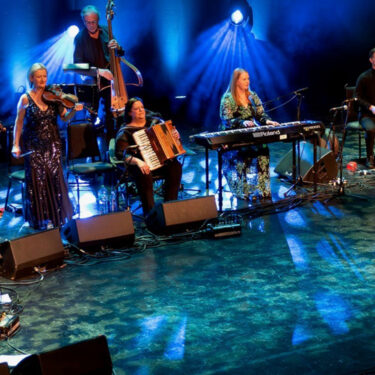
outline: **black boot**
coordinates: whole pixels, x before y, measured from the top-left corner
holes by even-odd
[[[374,156],[372,155],[368,157],[366,161],[366,167],[370,169],[375,169],[375,167]]]
[[[368,168],[373,169],[375,168],[374,157],[374,152],[373,152],[375,137],[375,133],[371,131],[367,131],[365,135],[366,147],[367,158],[366,165]]]

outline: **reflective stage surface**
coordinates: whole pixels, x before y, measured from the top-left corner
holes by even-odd
[[[45,275],[44,280],[30,285],[5,286],[16,291],[23,310],[20,314],[21,329],[9,342],[1,341],[0,354],[17,355],[11,345],[27,353],[46,351],[103,334],[107,337],[116,374],[337,374],[356,373],[375,366],[375,333],[372,328],[375,315],[374,291],[375,279],[373,234],[375,202],[374,197],[375,176],[344,175],[356,185],[339,198],[316,201],[275,214],[263,216],[242,216],[242,236],[219,239],[187,238],[182,241],[150,238],[140,220],[136,218],[136,242],[150,246],[104,258],[86,258],[72,254],[65,268]],[[197,154],[186,158],[184,165],[184,194],[196,194],[187,188],[204,189],[204,154],[202,149],[192,146]],[[6,212],[0,222],[1,241],[26,235],[32,231],[20,216]],[[82,201],[83,217],[96,213],[95,193],[87,192]],[[272,176],[273,201],[277,202],[289,186]],[[290,146],[275,144],[271,146],[272,169]],[[224,193],[224,208],[244,208],[247,204],[234,200],[229,193]],[[356,155],[355,136],[347,144],[345,163]],[[6,165],[2,165],[1,197],[4,201],[7,182]],[[212,153],[212,181],[216,178],[216,159]],[[0,279],[4,287],[10,280]]]

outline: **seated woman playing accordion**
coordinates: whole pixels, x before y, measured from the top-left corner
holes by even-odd
[[[175,158],[166,161],[163,166],[155,170],[151,171],[150,167],[144,160],[139,149],[136,145],[133,135],[137,131],[151,127],[156,122],[160,122],[159,118],[147,116],[142,99],[135,97],[129,100],[126,106],[125,113],[125,124],[118,132],[116,138],[116,157],[124,160],[130,175],[134,178],[141,201],[144,215],[147,215],[154,205],[153,181],[155,176],[165,179],[164,188],[164,201],[177,200],[182,174],[182,164]]]

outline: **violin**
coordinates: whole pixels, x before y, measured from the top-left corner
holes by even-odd
[[[79,101],[78,97],[72,94],[70,94],[64,93],[60,87],[56,85],[52,85],[47,88],[46,89],[43,93],[43,98],[45,101],[52,102],[56,102],[62,105],[66,108],[69,109],[73,109],[75,106]],[[83,104],[83,108],[84,108],[91,114],[97,116],[97,112],[90,108],[84,105]]]

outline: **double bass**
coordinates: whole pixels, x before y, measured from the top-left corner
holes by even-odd
[[[137,68],[124,59],[116,55],[115,49],[111,48],[109,49],[110,59],[110,69],[112,73],[114,78],[111,82],[111,110],[115,118],[122,114],[124,112],[126,104],[128,100],[128,96],[121,68],[121,60],[128,66],[137,74],[138,80],[138,86],[142,86],[143,84],[142,76]],[[112,25],[112,21],[114,14],[114,0],[108,0],[106,8],[107,21],[108,25],[108,30],[109,40],[113,39]]]

